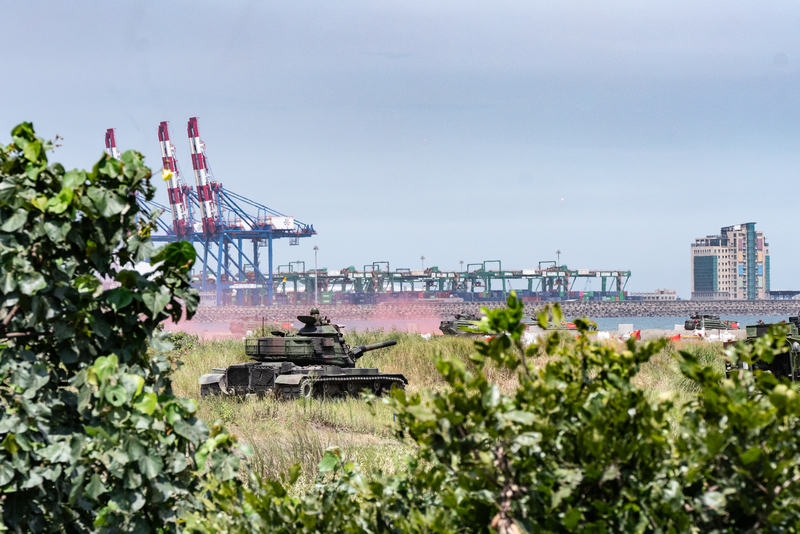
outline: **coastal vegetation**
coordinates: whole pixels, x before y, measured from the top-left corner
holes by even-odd
[[[167,318],[192,317],[199,299],[189,280],[196,251],[184,241],[156,249],[149,237],[155,215],[139,211],[135,196],[152,197],[151,173],[137,152],[102,158],[90,171],[68,170],[46,159],[52,144],[36,137],[31,124],[14,127],[10,144],[0,147],[0,510],[4,532],[225,532],[475,533],[576,532],[796,532],[800,527],[800,399],[795,385],[760,370],[725,373],[724,361],[770,361],[786,347],[786,329],[778,325],[750,345],[741,343],[724,351],[715,344],[683,345],[666,341],[594,341],[584,320],[576,320],[579,334],[556,332],[525,344],[524,306],[512,292],[504,308],[487,310],[478,327],[487,339],[430,339],[393,332],[353,333],[350,344],[394,337],[401,342],[393,349],[367,354],[359,364],[406,374],[411,386],[382,398],[280,402],[269,399],[198,398],[197,377],[211,368],[244,360],[241,341],[199,343],[190,336],[170,336],[159,327]],[[562,322],[558,305],[537,317],[541,327]],[[133,266],[146,260],[154,270],[143,276]],[[117,282],[117,287],[103,288],[102,280]]]

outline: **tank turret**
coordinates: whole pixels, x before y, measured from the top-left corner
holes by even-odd
[[[396,339],[368,345],[362,345],[352,348],[346,343],[341,328],[320,315],[315,307],[310,315],[297,317],[305,325],[294,335],[287,335],[283,332],[272,332],[273,336],[245,340],[245,352],[254,362],[234,365],[225,369],[216,369],[211,373],[200,377],[201,396],[213,394],[236,394],[240,395],[273,393],[280,397],[338,396],[348,394],[354,395],[365,388],[379,396],[393,387],[405,387],[407,380],[402,374],[379,373],[378,369],[356,368],[356,361],[367,352],[396,345]]]

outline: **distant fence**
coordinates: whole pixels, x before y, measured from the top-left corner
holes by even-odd
[[[577,301],[560,303],[566,316],[609,317],[664,317],[668,316],[687,317],[693,313],[724,315],[793,315],[798,313],[800,305],[797,301],[779,300],[763,300],[759,301],[673,301],[657,302],[639,301],[597,302]],[[478,313],[482,305],[493,309],[502,306],[500,302],[464,303],[418,302],[401,303],[403,304],[386,303],[371,305],[319,305],[321,313],[335,320],[407,319],[420,318],[449,318],[458,313]],[[200,307],[194,321],[205,322],[227,322],[247,320],[264,320],[270,322],[281,322],[292,321],[296,316],[309,314],[309,305],[302,306],[246,307],[229,306],[223,307]],[[527,315],[532,315],[546,303],[540,302],[527,302],[525,306]]]

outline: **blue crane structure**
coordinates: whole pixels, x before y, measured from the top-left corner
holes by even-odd
[[[155,219],[158,233],[150,237],[155,242],[187,241],[200,250],[201,273],[194,285],[204,294],[214,289],[217,307],[233,301],[235,295],[236,305],[243,305],[246,294],[250,296],[250,304],[259,305],[266,288],[266,305],[273,305],[273,240],[288,237],[293,245],[300,243],[298,239],[317,235],[314,227],[224,188],[221,183],[214,180],[205,153],[205,146],[200,139],[196,118],[190,118],[188,128],[193,166],[197,187],[193,189],[183,181],[166,122],[159,125],[159,138],[162,154],[162,176],[168,184],[169,207],[137,196],[137,201],[144,212],[170,211],[173,219],[172,226],[160,218]],[[119,160],[113,128],[106,131],[106,152]],[[267,246],[267,273],[261,271],[259,248]],[[248,241],[252,248],[246,251]]]

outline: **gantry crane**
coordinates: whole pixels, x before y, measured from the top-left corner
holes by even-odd
[[[272,306],[274,285],[273,276],[273,239],[290,238],[295,245],[301,238],[316,235],[314,227],[224,188],[221,183],[214,181],[199,130],[197,117],[192,117],[188,122],[187,128],[196,186],[194,190],[183,182],[177,161],[175,148],[170,139],[167,122],[160,123],[158,133],[162,156],[162,173],[168,183],[168,196],[173,222],[171,226],[160,220],[156,222],[162,233],[151,236],[154,242],[168,242],[184,240],[201,247],[200,262],[200,274],[195,284],[203,294],[212,288],[216,296],[216,306],[235,297],[237,305],[243,304],[245,294],[249,295],[252,304],[260,304],[262,295],[266,296],[267,304]],[[106,151],[113,157],[120,158],[112,128],[106,131]],[[267,246],[268,268],[264,274],[260,268],[259,248]],[[166,212],[167,208],[155,202],[146,202],[136,197],[143,209],[149,212],[155,208]],[[214,263],[216,275],[210,275],[209,255]],[[252,245],[252,254],[247,254],[244,244],[249,241]],[[200,216],[195,220],[195,210]]]

